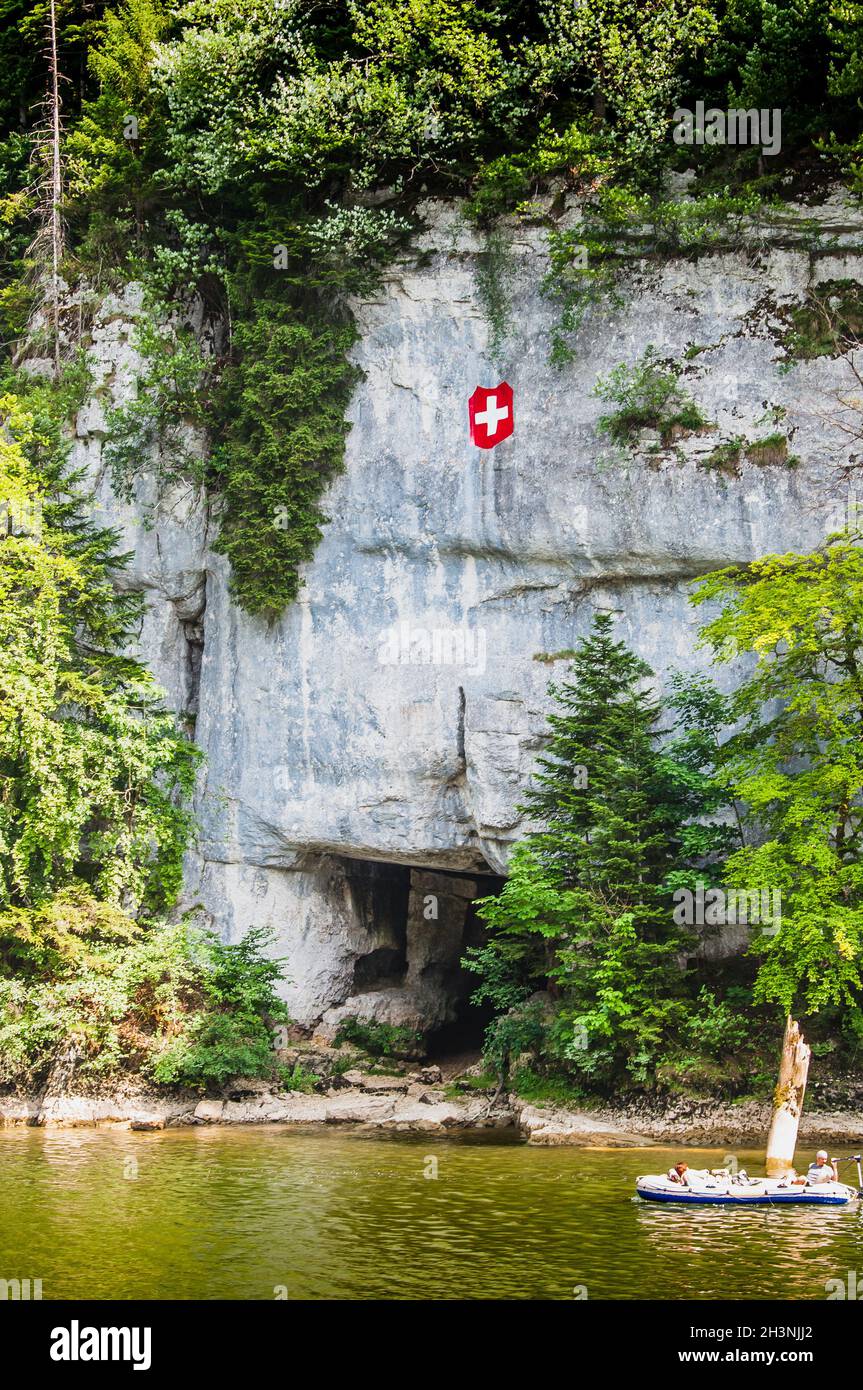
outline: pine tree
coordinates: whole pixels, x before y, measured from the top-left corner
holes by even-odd
[[[675,847],[668,822],[678,822],[673,809],[665,804],[656,747],[656,724],[661,709],[654,693],[642,685],[652,674],[650,667],[612,637],[613,619],[609,613],[597,614],[591,635],[580,643],[571,680],[548,688],[561,710],[548,716],[552,735],[538,774],[521,807],[545,828],[531,836],[531,848],[544,870],[564,888],[585,887],[611,901],[627,902],[644,897],[674,863]]]
[[[590,635],[579,643],[569,681],[549,687],[558,707],[548,718],[552,735],[523,808],[536,826],[513,854],[510,877],[500,897],[484,899],[479,910],[492,932],[491,943],[465,962],[484,977],[475,1000],[490,1000],[509,1012],[490,1029],[489,1043],[498,1065],[505,1069],[507,1046],[499,1043],[510,1036],[523,1045],[511,1009],[538,988],[549,988],[555,1000],[542,1045],[546,1058],[604,1083],[626,1073],[640,1081],[649,1080],[668,1040],[685,1016],[685,931],[674,923],[669,880],[687,860],[686,823],[698,809],[699,784],[659,743],[660,703],[645,683],[653,672],[613,634],[610,614],[598,614]],[[536,1009],[520,1015],[532,1027]]]

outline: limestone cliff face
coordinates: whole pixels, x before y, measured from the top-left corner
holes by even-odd
[[[487,873],[502,874],[519,825],[516,805],[542,742],[549,678],[566,667],[535,658],[572,648],[598,607],[620,610],[619,632],[662,676],[670,667],[694,668],[696,618],[687,605],[687,583],[706,570],[778,550],[812,548],[836,523],[846,492],[847,437],[826,417],[833,394],[848,383],[843,362],[820,358],[780,372],[776,314],[815,282],[861,275],[860,226],[837,200],[813,212],[836,241],[831,253],[813,256],[787,232],[759,251],[636,265],[623,283],[624,308],[594,313],[581,332],[576,362],[560,372],[547,362],[553,309],[539,292],[548,265],[543,232],[513,232],[513,329],[500,363],[491,365],[475,274],[480,244],[449,207],[428,207],[427,255],[392,268],[378,297],[357,307],[362,334],[355,356],[365,375],[352,403],[346,469],[324,501],[330,519],[297,603],[273,626],[247,616],[228,599],[226,563],[208,549],[214,527],[204,498],[178,489],[159,503],[150,530],[143,517],[153,486],[143,479],[133,505],[118,503],[102,470],[103,395],[128,393],[136,365],[129,338],[135,291],[105,303],[93,331],[97,394],[78,419],[78,446],[106,515],[121,524],[135,557],[128,581],[145,587],[150,603],[141,650],[176,706],[197,710],[196,736],[206,756],[198,798],[200,841],[189,861],[186,902],[199,903],[230,940],[261,923],[273,925],[292,978],[287,993],[296,1018],[307,1024],[355,1013],[435,1027],[452,1015],[464,921]],[[613,458],[595,426],[603,405],[591,394],[598,374],[639,357],[649,344],[681,362],[692,347],[686,382],[716,430],[680,439],[666,451],[648,431],[636,455]],[[492,386],[504,376],[515,390],[515,436],[492,451],[477,450],[468,441],[467,398],[477,384]],[[778,431],[789,437],[798,468],[742,462],[737,477],[702,466],[719,440],[741,435],[752,441]]]

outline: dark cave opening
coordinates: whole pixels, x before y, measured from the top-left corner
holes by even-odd
[[[494,1016],[494,1012],[490,1004],[474,1005],[467,996],[456,1004],[456,1017],[453,1022],[444,1025],[430,1036],[428,1043],[428,1058],[432,1061],[440,1061],[462,1054],[481,1053],[486,1028]]]
[[[401,864],[371,860],[348,860],[347,876],[357,917],[369,936],[370,950],[357,958],[354,968],[353,992],[358,994],[377,989],[391,988],[403,983],[407,972],[407,932],[411,882],[411,868]]]
[[[358,955],[354,965],[351,1001],[356,1003],[360,1019],[367,1008],[370,1017],[381,1017],[382,999],[384,1015],[391,1009],[393,1017],[415,1017],[426,1036],[427,1055],[440,1057],[479,1052],[493,1010],[470,1002],[479,979],[460,964],[467,948],[484,944],[488,935],[476,907],[476,899],[500,893],[506,879],[490,873],[412,866],[382,860],[345,860],[345,871],[356,919],[369,947]]]
[[[470,900],[466,912],[459,961],[447,979],[446,985],[454,1004],[455,1017],[434,1032],[429,1039],[429,1054],[436,1059],[444,1059],[458,1054],[480,1052],[486,1029],[495,1014],[489,1003],[475,1004],[470,999],[479,982],[478,977],[460,964],[466,947],[485,945],[488,933],[477,910],[475,900]],[[498,896],[507,880],[499,875],[472,875],[477,887],[476,898]]]

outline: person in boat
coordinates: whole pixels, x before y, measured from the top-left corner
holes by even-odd
[[[838,1176],[836,1159],[830,1160],[827,1150],[819,1150],[816,1155],[814,1162],[810,1165],[806,1177],[807,1185],[815,1185],[826,1182],[836,1181]]]
[[[701,1190],[710,1179],[711,1175],[707,1170],[692,1170],[685,1161],[681,1161],[668,1170],[667,1177],[669,1182],[692,1189]]]
[[[793,1185],[813,1186],[838,1180],[838,1167],[835,1159],[830,1160],[827,1150],[819,1150],[810,1166],[805,1176],[798,1176],[793,1179]]]

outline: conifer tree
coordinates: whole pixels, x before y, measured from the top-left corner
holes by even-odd
[[[558,709],[548,717],[552,735],[523,808],[536,826],[514,853],[510,877],[500,897],[483,899],[479,910],[493,933],[489,945],[473,952],[466,963],[484,977],[475,1001],[489,1000],[507,1012],[490,1030],[489,1043],[500,1067],[505,1053],[534,1042],[535,1010],[512,1012],[534,989],[549,987],[556,1001],[541,1044],[546,1056],[605,1083],[626,1072],[639,1081],[649,1080],[670,1034],[685,1018],[685,930],[674,923],[669,882],[691,855],[686,822],[703,807],[702,787],[673,752],[659,748],[659,700],[645,683],[653,672],[613,634],[610,614],[597,614],[590,635],[579,643],[569,681],[549,687]],[[702,837],[696,846],[701,853],[710,845]]]
[[[594,620],[591,635],[580,643],[570,681],[549,688],[560,709],[549,716],[551,739],[523,808],[544,827],[531,837],[532,852],[548,874],[564,888],[586,887],[612,901],[627,901],[644,896],[672,864],[674,848],[668,822],[674,813],[664,802],[656,749],[656,725],[660,707],[654,693],[642,685],[652,674],[648,666],[612,636],[613,620],[609,613],[599,613]]]

